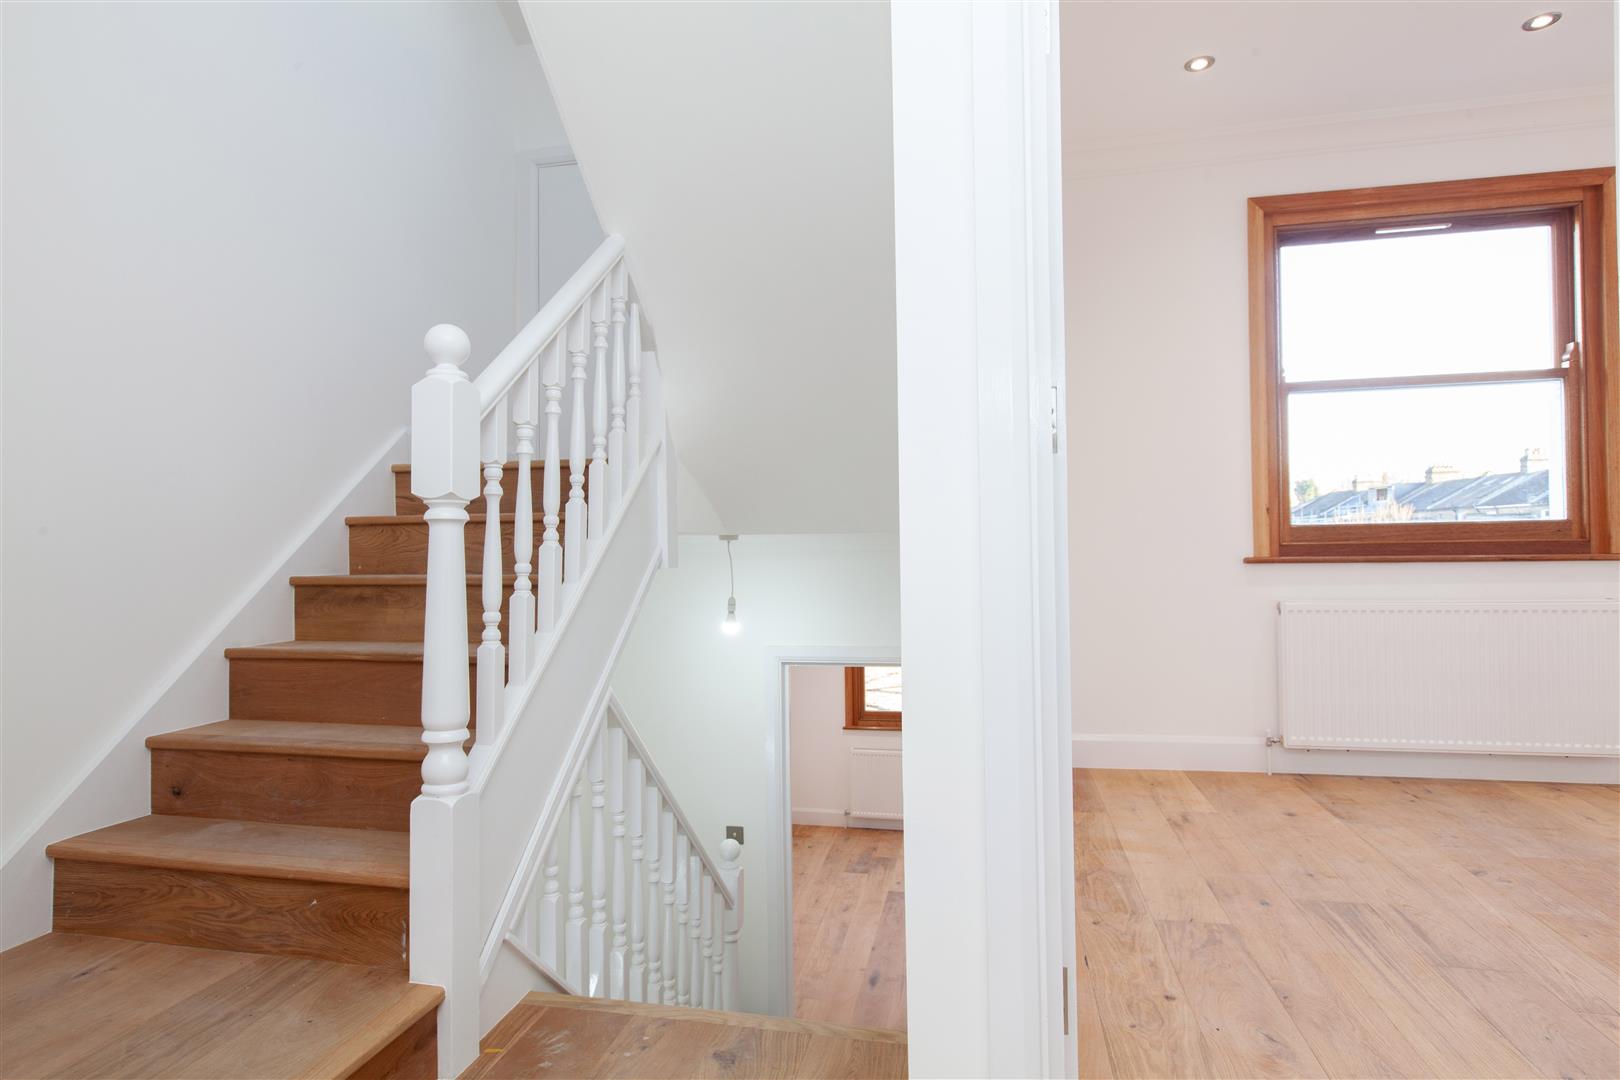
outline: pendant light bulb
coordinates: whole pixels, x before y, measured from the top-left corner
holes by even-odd
[[[735,636],[740,633],[741,627],[736,616],[735,576],[731,550],[731,543],[738,538],[735,534],[721,534],[720,539],[725,543],[728,563],[729,591],[726,607],[726,613],[720,627],[722,633],[728,636]]]

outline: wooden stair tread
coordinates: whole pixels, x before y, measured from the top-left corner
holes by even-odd
[[[427,523],[421,515],[416,514],[396,515],[354,515],[345,517],[345,524],[350,526],[405,525],[421,525],[425,530]],[[469,513],[468,525],[481,525],[487,523],[489,515],[482,513]],[[498,516],[503,524],[514,523],[518,516],[513,513],[503,513]],[[532,515],[534,521],[543,522],[543,510],[537,508]],[[537,546],[543,533],[543,529],[537,529],[535,533]]]
[[[482,1040],[482,1055],[462,1074],[462,1079],[547,1075],[583,1078],[627,1076],[658,1080],[704,1075],[712,1061],[725,1063],[724,1075],[790,1077],[858,1076],[878,1080],[900,1080],[906,1076],[907,1035],[901,1031],[851,1027],[826,1022],[533,992],[524,997]]]
[[[63,1077],[345,1077],[355,1073],[398,1036],[436,1009],[444,994],[440,988],[410,983],[403,970],[68,933],[51,933],[0,954],[0,1056],[7,1077]]]
[[[227,648],[224,656],[229,659],[357,660],[364,661],[421,663],[423,654],[422,642],[345,641],[300,640]],[[476,655],[477,643],[469,643],[469,659]]]
[[[358,574],[300,575],[289,577],[290,584],[294,586],[394,586],[426,587],[427,574],[405,573],[363,573]],[[481,573],[467,573],[466,577],[468,588],[480,587],[483,579]],[[515,574],[503,574],[503,585],[515,584]]]
[[[171,815],[149,815],[50,844],[45,851],[50,858],[305,881],[315,881],[408,889],[409,836],[402,832],[217,819]]]
[[[376,760],[420,761],[427,751],[419,729],[401,725],[355,724],[269,720],[227,720],[147,737],[148,749],[285,754],[314,757],[354,758]]]

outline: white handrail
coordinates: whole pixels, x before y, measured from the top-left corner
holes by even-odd
[[[606,238],[559,290],[491,361],[474,382],[480,397],[480,415],[486,415],[507,396],[524,372],[567,325],[572,315],[583,305],[624,254],[626,245],[622,236],[614,235]]]

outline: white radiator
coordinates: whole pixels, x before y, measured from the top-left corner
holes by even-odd
[[[852,747],[849,751],[849,778],[850,800],[848,813],[852,817],[894,821],[902,821],[902,805],[901,750]]]
[[[1278,632],[1279,714],[1284,745],[1290,748],[1391,750],[1598,756],[1620,755],[1620,604],[1610,600],[1516,603],[1281,603]]]

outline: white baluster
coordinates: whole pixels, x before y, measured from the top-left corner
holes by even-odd
[[[720,846],[721,859],[720,874],[733,899],[733,903],[723,912],[722,972],[719,1008],[728,1011],[736,1011],[738,1007],[738,991],[740,976],[738,961],[738,944],[743,918],[743,873],[739,863],[741,845],[734,839],[726,838]]]
[[[583,575],[586,564],[587,507],[585,498],[587,429],[587,417],[585,403],[585,384],[587,376],[586,329],[587,314],[583,308],[570,321],[568,333],[568,346],[572,377],[572,406],[569,435],[570,453],[570,491],[564,519],[564,580],[571,584],[578,582]]]
[[[641,352],[641,325],[639,303],[631,303],[629,310],[628,374],[627,383],[624,460],[626,481],[633,477],[641,462],[641,407],[642,403]]]
[[[537,907],[536,953],[553,971],[562,971],[558,951],[559,923],[562,912],[556,843],[554,839],[544,861],[543,880],[543,892]]]
[[[532,463],[535,452],[538,372],[532,363],[519,380],[511,405],[515,432],[515,454],[517,470],[514,512],[513,555],[514,586],[508,609],[508,680],[519,686],[526,680],[535,627],[535,610],[531,579],[535,549],[533,535]],[[499,536],[501,528],[499,516],[486,521],[486,530],[494,529]]]
[[[676,852],[674,820],[671,808],[661,808],[659,823],[659,846],[662,853],[660,911],[658,915],[659,931],[660,1000],[665,1005],[676,1004],[678,991],[677,926],[675,915],[677,891],[677,879],[680,862]],[[655,798],[661,807],[662,799],[655,793]]]
[[[593,363],[592,376],[592,453],[588,472],[587,538],[586,547],[588,564],[596,560],[605,541],[608,504],[608,487],[606,468],[609,382],[607,368],[608,346],[608,314],[607,289],[605,284],[593,290],[590,302]]]
[[[560,333],[546,349],[543,369],[545,433],[542,494],[543,534],[539,552],[539,576],[537,586],[537,630],[546,634],[555,628],[563,573],[562,546],[559,539],[560,509],[560,427],[564,378],[564,336]]]
[[[470,354],[470,341],[461,329],[444,323],[429,330],[424,345],[435,366],[412,388],[412,491],[427,504],[428,548],[422,667],[422,737],[428,748],[422,767],[424,796],[454,796],[468,791],[468,764],[463,745],[468,738],[469,707],[464,530],[468,517],[465,507],[477,492],[479,440],[479,395],[461,368]]]
[[[612,850],[611,855],[611,903],[612,941],[609,955],[608,996],[615,1000],[624,1000],[627,996],[627,977],[628,943],[626,918],[628,854],[627,848],[626,741],[623,731],[616,724],[607,731]]]
[[[692,968],[690,956],[688,929],[688,909],[690,872],[689,841],[684,832],[678,832],[675,841],[676,862],[675,903],[676,1004],[684,1006],[691,1004],[690,979]]]
[[[704,876],[701,857],[696,854],[689,854],[688,861],[687,883],[689,892],[686,954],[685,963],[688,973],[689,1003],[695,1007],[702,1007],[702,985],[704,969],[701,953],[702,911],[702,887]]]
[[[713,1008],[715,1000],[714,943],[714,901],[715,891],[710,874],[705,869],[701,881],[702,931],[701,956],[701,977],[700,982],[702,987],[701,1004],[703,1008]]]
[[[575,993],[588,993],[588,976],[585,963],[584,859],[583,824],[585,818],[585,780],[582,775],[576,782],[569,814],[569,842],[568,865],[569,907],[565,930],[564,953],[564,974]]]
[[[607,441],[607,496],[606,521],[614,520],[621,502],[625,479],[624,443],[626,422],[626,328],[627,280],[625,263],[621,260],[610,274],[611,287],[612,359],[610,413]]]
[[[592,903],[591,921],[588,934],[590,971],[587,995],[593,997],[605,997],[607,989],[607,844],[604,745],[603,732],[599,730],[592,745],[590,756],[591,784],[591,846],[590,850]]]
[[[481,722],[478,727],[478,743],[491,745],[499,734],[504,721],[505,655],[500,628],[503,568],[501,535],[499,526],[503,468],[506,455],[506,403],[502,400],[483,421],[482,448],[486,523],[481,571],[482,635],[477,654],[477,709]]]
[[[629,905],[629,926],[630,946],[626,999],[635,1002],[647,1001],[647,967],[645,929],[645,917],[647,861],[645,831],[645,768],[640,756],[633,756],[629,762],[626,782],[630,860]],[[656,847],[652,856],[656,863]]]

